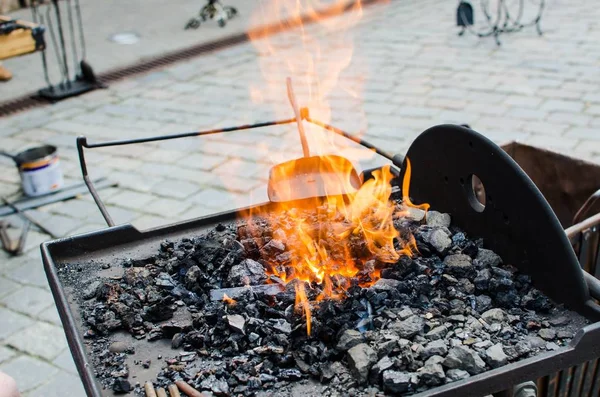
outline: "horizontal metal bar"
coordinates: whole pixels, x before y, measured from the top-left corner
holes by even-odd
[[[17,208],[22,211],[33,209],[56,202],[67,200],[81,194],[85,194],[87,190],[85,183],[78,183],[64,188],[58,192],[38,197],[27,198],[11,203]],[[108,180],[105,178],[99,178],[94,182],[101,188],[116,186],[117,184]],[[10,215],[16,213],[14,209],[7,205],[0,206],[0,216]]]
[[[305,119],[308,123],[309,122],[322,128],[335,133],[353,141],[354,142],[374,151],[378,154],[385,158],[389,160],[394,161],[394,155],[381,149],[361,138],[353,134],[349,133],[325,123],[315,120],[307,116]]]
[[[83,146],[87,148],[97,148],[115,146],[144,143],[190,137],[211,135],[220,133],[259,128],[277,125],[283,125],[297,122],[294,118],[284,120],[243,125],[242,126],[230,127],[205,131],[190,132],[170,135],[163,135],[151,137],[126,140],[111,141],[100,143],[91,143],[84,142]]]

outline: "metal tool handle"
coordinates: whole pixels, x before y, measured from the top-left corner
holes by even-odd
[[[298,107],[295,95],[293,90],[291,78],[289,76],[286,80],[288,98],[293,109],[295,116],[297,124],[301,142],[304,157],[310,157],[310,153],[302,120],[301,113]]]
[[[585,219],[589,213],[591,208],[593,208],[594,204],[600,199],[600,189],[599,189],[591,195],[585,202],[575,215],[573,219],[573,226],[579,223]]]
[[[87,138],[83,136],[78,137],[76,143],[79,159],[80,167],[84,181],[103,217],[109,227],[116,226],[106,207],[99,195],[95,186],[88,174],[87,164],[85,158],[84,149],[88,149],[144,143],[191,137],[203,136],[236,131],[260,128],[278,125],[285,125],[297,122],[296,118],[290,119],[267,122],[203,131],[190,132],[170,135],[165,135],[143,138],[125,140],[111,141],[100,143],[88,143]],[[346,132],[316,120],[310,119],[308,114],[308,109],[302,108],[299,115],[305,120],[328,131],[344,137],[367,148],[392,161],[396,164],[397,157],[382,150],[355,135]]]

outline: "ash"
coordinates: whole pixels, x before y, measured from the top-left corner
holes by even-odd
[[[466,378],[565,345],[584,321],[573,322],[574,314],[557,306],[532,286],[530,278],[503,263],[500,257],[451,224],[450,215],[432,211],[425,214],[412,208],[411,217],[394,219],[394,225],[401,234],[413,233],[419,253],[412,257],[402,256],[395,264],[383,264],[374,260],[366,261],[356,278],[333,280],[345,290],[343,299],[315,301],[322,288],[316,283],[305,288],[312,307],[311,335],[307,335],[306,315],[295,303],[295,281],[285,284],[270,271],[274,262],[284,265],[293,254],[266,221],[258,218],[234,224],[220,225],[197,238],[163,242],[157,255],[141,260],[127,260],[122,263],[122,276],[91,281],[77,292],[96,375],[105,387],[116,392],[143,391],[130,376],[126,358],[136,352],[126,343],[111,341],[111,334],[124,331],[151,344],[166,340],[171,346],[172,355],[155,358],[160,364],[154,383],[163,386],[181,378],[205,394],[219,396],[288,395],[302,387],[305,394],[326,396],[394,394],[407,395]],[[380,269],[381,278],[364,288],[374,268]],[[365,252],[359,240],[352,242],[350,249],[358,254]],[[318,215],[307,213],[305,217],[319,227]],[[147,369],[151,362],[134,360],[134,364]]]

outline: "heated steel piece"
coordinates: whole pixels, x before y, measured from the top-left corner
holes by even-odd
[[[300,110],[293,90],[291,78],[287,77],[287,90],[289,101],[294,112],[304,157],[279,164],[270,169],[268,185],[268,196],[270,201],[275,202],[298,200],[314,197],[336,196],[355,193],[362,183],[361,179],[351,162],[346,158],[335,155],[327,155],[311,156]]]

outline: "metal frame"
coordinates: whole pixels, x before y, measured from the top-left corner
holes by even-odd
[[[540,24],[545,5],[545,0],[539,0],[539,6],[537,15],[532,21],[525,23],[521,22],[523,14],[525,0],[518,0],[519,6],[516,17],[513,17],[510,12],[505,0],[497,0],[496,20],[492,20],[492,16],[488,9],[489,0],[481,0],[481,8],[488,26],[480,31],[476,31],[470,27],[468,19],[460,5],[464,3],[471,4],[464,0],[459,0],[459,7],[457,11],[459,17],[462,23],[462,28],[458,35],[462,36],[466,31],[480,38],[493,36],[498,46],[502,45],[499,39],[500,34],[517,32],[528,26],[535,26],[539,35],[542,35]]]
[[[210,130],[167,135],[161,135],[152,137],[144,138],[111,141],[102,143],[88,143],[86,136],[79,136],[76,142],[80,165],[84,181],[109,227],[116,226],[88,174],[87,165],[85,159],[84,148],[90,149],[153,142],[175,139],[190,137],[204,136],[228,132],[253,129],[278,125],[283,125],[296,123],[296,118],[244,125]],[[400,166],[403,160],[402,156],[397,154],[395,155],[380,149],[359,137],[322,122],[310,118],[308,108],[302,108],[300,113],[303,120],[313,124],[333,133],[344,137],[369,149]]]

